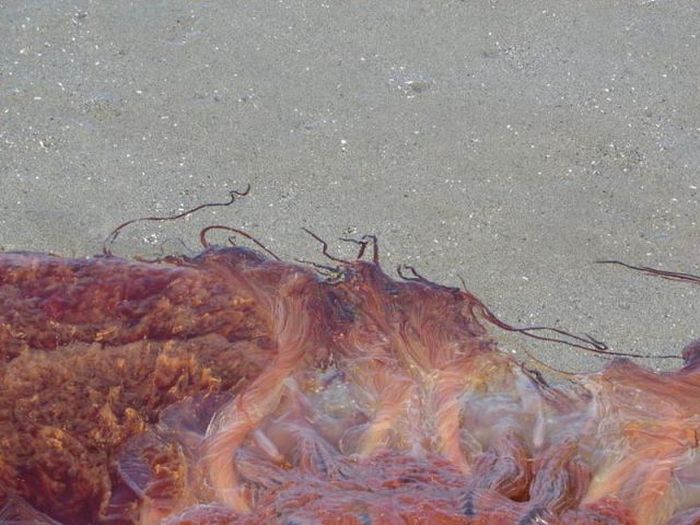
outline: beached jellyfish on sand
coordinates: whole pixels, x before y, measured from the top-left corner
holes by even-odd
[[[500,350],[492,325],[602,353],[612,353],[597,340],[539,328],[516,329],[499,320],[469,291],[433,284],[409,268],[395,281],[382,270],[373,237],[357,238],[358,258],[347,261],[330,256],[328,264],[318,268],[279,261],[272,253],[239,247],[210,247],[206,241],[209,228],[202,236],[206,249],[199,255],[144,262],[107,255],[83,260],[24,253],[0,254],[0,523],[275,524],[639,524],[694,524],[700,520],[700,464],[697,458],[700,399],[699,345],[689,345],[680,370],[658,374],[619,357],[600,372],[571,376],[566,384],[550,385],[539,374]]]

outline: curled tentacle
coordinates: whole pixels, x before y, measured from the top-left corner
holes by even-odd
[[[103,256],[112,256],[112,246],[123,229],[134,223],[148,221],[156,222],[167,221],[174,221],[186,217],[206,208],[215,207],[224,207],[232,205],[238,197],[247,196],[251,188],[249,184],[244,191],[231,190],[229,193],[229,200],[224,202],[216,203],[208,203],[202,204],[177,214],[166,216],[151,216],[128,220],[116,227],[107,237],[103,243]]]

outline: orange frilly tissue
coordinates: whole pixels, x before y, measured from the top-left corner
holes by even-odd
[[[197,257],[171,257],[150,263],[108,256],[80,260],[33,254],[0,254],[0,523],[308,525],[478,524],[685,525],[700,523],[700,463],[696,455],[700,422],[700,344],[687,347],[683,369],[657,374],[623,359],[613,360],[602,372],[573,376],[567,384],[552,386],[503,351],[485,328],[495,318],[470,292],[434,284],[416,275],[399,281],[387,277],[376,260],[335,261],[326,277],[309,267],[286,263],[245,248],[209,248]]]

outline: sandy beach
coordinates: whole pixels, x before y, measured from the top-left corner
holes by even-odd
[[[0,4],[0,250],[31,250],[78,257],[101,253],[103,239],[121,222],[138,217],[174,214],[206,202],[225,201],[230,190],[251,186],[250,195],[227,208],[211,208],[179,222],[139,224],[124,231],[113,248],[115,255],[197,253],[199,230],[209,224],[226,224],[245,229],[284,258],[323,260],[318,243],[301,230],[305,226],[328,241],[333,252],[349,258],[356,248],[338,238],[377,234],[385,268],[408,263],[432,280],[455,287],[463,276],[468,288],[510,324],[550,325],[605,340],[614,351],[679,355],[684,344],[699,336],[700,289],[596,263],[599,258],[700,274],[700,5],[695,0],[414,2],[128,2],[35,0]],[[578,371],[596,369],[603,362],[588,353],[564,347],[509,339],[510,351],[528,350],[553,367]],[[642,361],[652,368],[676,368],[681,361],[650,359]]]

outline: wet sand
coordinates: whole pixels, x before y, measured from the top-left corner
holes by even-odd
[[[140,225],[122,233],[113,251],[123,255],[197,251],[199,229],[217,222],[244,228],[283,257],[322,260],[318,244],[300,229],[307,226],[328,241],[335,252],[349,257],[355,248],[336,239],[370,233],[378,235],[386,268],[407,262],[434,281],[457,286],[460,278],[501,317],[511,323],[552,325],[604,339],[615,350],[657,354],[679,353],[684,344],[699,335],[700,289],[594,263],[598,259],[612,258],[655,267],[698,273],[700,166],[700,6],[693,1],[566,2],[389,2],[343,5],[295,2],[240,4],[177,1],[158,3],[33,1],[0,6],[0,249],[50,252],[80,257],[101,252],[102,240],[122,221],[142,216],[170,214],[207,202],[225,200],[229,190],[252,186],[251,195],[228,208],[212,208],[181,222]],[[568,348],[509,339],[509,349],[529,348],[552,366],[577,371],[599,367],[601,360]],[[679,362],[645,360],[650,367],[675,367]]]

